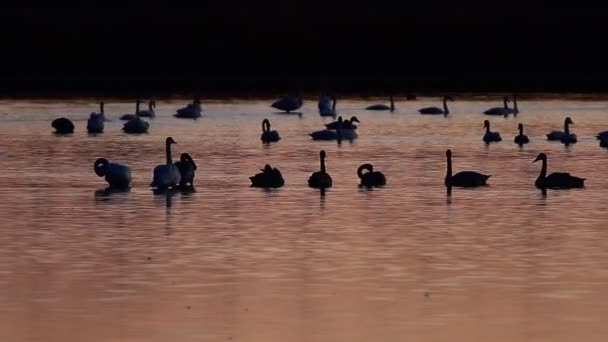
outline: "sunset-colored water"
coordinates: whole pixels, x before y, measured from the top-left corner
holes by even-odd
[[[52,101],[0,100],[0,341],[315,341],[608,341],[608,210],[608,150],[599,147],[593,134],[608,129],[608,101],[520,99],[520,115],[507,118],[482,115],[484,109],[502,105],[500,98],[463,100],[455,96],[450,117],[418,115],[417,108],[441,104],[438,99],[397,100],[395,113],[362,111],[367,105],[388,100],[339,99],[338,114],[360,118],[359,138],[352,143],[315,142],[307,135],[332,120],[318,116],[316,99],[306,99],[301,116],[275,114],[269,100],[203,101],[204,115],[197,121],[173,118],[172,113],[190,100],[157,100],[157,114],[147,135],[126,135],[118,115],[134,111],[134,104],[106,99],[106,126],[104,134],[88,135],[85,127],[89,112],[99,110],[94,100]],[[164,162],[164,138],[174,137],[173,157],[188,151],[198,164],[194,193],[153,194],[149,186],[154,166]],[[586,189],[541,192],[533,186],[541,165],[532,162],[540,151],[549,154],[549,172],[562,171],[586,178]],[[93,173],[93,161],[100,156],[130,165],[134,179],[129,193],[104,193],[105,181]],[[453,149],[454,171],[473,170],[492,175],[487,188],[454,190],[449,197],[444,186],[446,148]],[[287,183],[282,189],[267,191],[250,187],[249,178],[267,163],[279,168]],[[357,166],[369,162],[386,175],[389,184],[379,190],[358,189]],[[318,170],[320,149],[327,150],[327,168],[335,185],[323,195],[307,186],[308,175]],[[565,116],[571,116],[579,142],[568,147],[544,139],[549,130],[562,130]],[[50,122],[61,115],[75,120],[76,133],[66,136],[53,135]],[[260,140],[262,118],[268,118],[283,140],[266,146]],[[504,141],[486,146],[482,141],[484,118],[502,135]],[[532,143],[520,149],[513,141],[521,121]]]

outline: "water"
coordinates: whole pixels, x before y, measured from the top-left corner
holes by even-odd
[[[134,104],[108,101],[106,132],[95,136],[86,134],[86,117],[98,107],[91,100],[57,101],[0,101],[0,233],[0,341],[308,341],[484,341],[606,341],[608,330],[602,318],[608,316],[608,243],[605,169],[608,151],[599,147],[593,135],[608,128],[606,101],[529,99],[520,101],[521,114],[516,118],[482,116],[483,109],[501,105],[500,98],[455,99],[450,117],[417,115],[416,108],[441,104],[438,100],[398,101],[396,113],[361,111],[371,101],[341,100],[337,109],[344,116],[356,115],[361,121],[358,140],[338,146],[335,142],[312,142],[307,135],[331,120],[318,117],[315,100],[305,102],[302,116],[274,114],[267,100],[206,101],[204,117],[196,121],[175,119],[170,114],[187,100],[160,100],[148,135],[128,135],[120,132],[119,114],[132,112]],[[188,151],[197,163],[196,192],[154,195],[148,187],[154,166],[164,161],[164,137],[175,138],[174,155]],[[540,151],[549,155],[549,171],[565,171],[587,179],[585,189],[542,193],[532,186],[541,166],[530,163]],[[104,194],[105,182],[93,173],[92,162],[99,157],[124,162],[132,167],[134,180],[131,192]],[[454,150],[454,171],[475,170],[491,175],[489,187],[469,190],[455,189],[449,197],[443,185],[446,148]],[[267,163],[280,168],[287,182],[283,189],[268,191],[249,187],[249,178]],[[356,167],[369,161],[389,178],[387,187],[370,191],[357,188]],[[318,150],[327,150],[327,167],[335,186],[323,195],[305,185],[309,175],[318,169]],[[544,134],[563,127],[564,116],[571,115],[580,142],[568,147],[544,140]],[[75,119],[76,131],[72,136],[55,136],[49,122],[60,115]],[[261,120],[267,116],[284,139],[267,147],[260,142]],[[487,146],[481,142],[483,119],[491,119],[492,130],[502,132],[504,141]],[[521,121],[532,142],[521,149],[512,142]]]

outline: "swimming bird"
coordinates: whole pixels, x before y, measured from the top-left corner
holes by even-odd
[[[437,115],[443,114],[445,116],[449,115],[449,111],[446,100],[447,101],[455,101],[449,96],[444,96],[443,101],[443,109],[436,107],[427,107],[419,109],[420,114],[424,114]]]
[[[486,130],[486,132],[483,137],[483,141],[487,143],[492,142],[497,142],[502,141],[502,139],[499,132],[491,132],[490,129],[490,125],[489,120],[484,120],[484,127]]]
[[[519,134],[514,138],[514,142],[520,145],[526,144],[529,143],[529,138],[525,135],[523,133],[523,124],[519,123],[518,126]]]
[[[52,126],[55,130],[56,133],[63,134],[73,133],[74,131],[74,125],[71,120],[68,119],[64,117],[62,117],[52,121]]]
[[[390,96],[390,107],[386,105],[382,104],[377,104],[371,105],[365,108],[366,110],[370,110],[379,111],[390,110],[392,113],[395,109],[393,97],[394,96]]]
[[[180,118],[196,118],[201,117],[202,110],[201,101],[198,97],[193,100],[193,102],[189,104],[185,107],[180,108],[176,110],[176,114],[174,114],[175,117]]]
[[[171,144],[177,144],[172,137],[168,137],[165,142],[166,152],[166,163],[158,165],[154,168],[153,173],[153,180],[149,186],[159,189],[163,189],[172,188],[180,184],[181,180],[181,176],[180,172],[178,168],[172,161],[171,148]]]
[[[447,170],[445,180],[444,182],[446,187],[456,186],[459,187],[474,187],[483,186],[487,185],[487,180],[492,176],[478,173],[474,171],[463,171],[456,174],[452,176],[452,163],[451,159],[452,155],[452,151],[448,149],[446,152],[447,162]]]
[[[87,121],[87,131],[90,133],[99,133],[103,132],[104,128],[105,117],[104,110],[104,101],[100,102],[100,112],[98,113],[92,112],[90,115],[89,119]]]
[[[318,108],[319,106],[319,112],[320,116],[330,116],[334,117],[337,115],[336,108],[337,98],[333,95],[330,99],[328,96],[324,96],[320,98]]]
[[[193,186],[193,181],[195,174],[195,170],[198,168],[191,156],[187,153],[181,153],[179,161],[175,163],[175,165],[179,171],[180,175],[180,180],[179,185],[182,187]]]
[[[331,130],[335,130],[339,128],[350,128],[354,129],[358,128],[356,126],[351,123],[356,122],[360,123],[359,119],[355,116],[352,116],[348,122],[349,123],[345,123],[342,118],[343,117],[339,116],[337,121],[332,122],[325,125],[326,128]]]
[[[128,188],[132,179],[130,167],[119,163],[113,163],[104,158],[100,158],[95,161],[94,166],[94,170],[97,176],[101,177],[105,176],[105,180],[111,187],[116,188]]]
[[[483,113],[487,115],[501,115],[505,116],[512,112],[511,111],[511,110],[508,106],[508,102],[510,102],[509,98],[507,96],[503,96],[503,107],[493,107],[484,111]]]
[[[150,100],[148,103],[148,109],[146,110],[142,110],[137,112],[136,115],[142,117],[146,117],[153,118],[155,117],[155,113],[156,103],[154,100]]]
[[[542,161],[542,167],[539,175],[535,182],[535,186],[541,189],[559,189],[580,188],[584,187],[585,178],[581,178],[573,176],[568,173],[553,173],[547,176],[547,155],[544,153],[540,153],[533,162]]]
[[[300,108],[302,106],[303,102],[302,96],[300,94],[297,96],[285,96],[278,100],[274,102],[271,106],[282,111],[289,113]]]
[[[576,141],[576,136],[575,134],[573,138],[570,133],[569,126],[570,124],[574,124],[570,117],[566,117],[564,121],[564,131],[552,131],[548,134],[545,136],[547,136],[547,140],[554,141],[558,140],[561,141],[564,136],[570,136],[565,138],[567,140],[574,138]]]
[[[330,175],[326,172],[325,163],[326,153],[323,149],[320,152],[320,171],[315,172],[309,177],[308,182],[309,187],[318,188],[323,189],[332,187],[332,179]]]
[[[138,116],[141,101],[140,99],[136,99],[136,109],[134,114],[123,114],[120,118],[120,120],[124,120],[126,121],[131,120]]]
[[[267,163],[264,168],[265,169],[261,169],[262,172],[255,175],[256,176],[249,177],[252,187],[273,188],[277,188],[282,187],[285,183],[281,173],[278,168],[273,168]]]
[[[519,112],[517,104],[517,94],[514,94],[513,97],[513,108],[506,107],[506,114],[514,114],[515,117]]]
[[[135,116],[135,117],[128,121],[124,123],[123,127],[123,131],[127,133],[146,133],[149,129],[150,124],[138,116]]]
[[[281,138],[276,130],[270,130],[271,126],[270,122],[267,118],[262,121],[262,130],[261,140],[265,143],[276,142],[280,140]]]
[[[339,134],[338,130],[333,130],[326,129],[317,131],[308,134],[311,136],[313,140],[336,140],[341,139],[341,135]]]
[[[357,174],[360,179],[360,186],[370,187],[381,186],[386,185],[386,178],[382,172],[376,171],[373,170],[373,165],[368,163],[368,164],[361,164],[357,170]],[[367,170],[368,172],[363,173],[363,170]]]

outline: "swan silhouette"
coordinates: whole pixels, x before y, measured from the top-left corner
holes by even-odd
[[[442,109],[438,107],[428,107],[422,108],[418,110],[420,114],[439,115],[443,114],[442,115],[446,116],[449,114],[449,110],[446,101],[455,101],[449,96],[444,96],[443,101],[443,109]]]
[[[539,175],[535,182],[535,186],[540,189],[559,189],[580,188],[584,187],[585,178],[581,178],[573,176],[568,173],[553,173],[547,176],[547,155],[544,153],[540,153],[533,162],[542,161],[542,167]]]
[[[296,96],[285,96],[271,104],[271,106],[279,110],[289,113],[300,108],[303,104],[303,100],[301,95]]]
[[[90,133],[100,133],[104,131],[105,114],[104,113],[104,101],[100,102],[100,112],[98,113],[92,112],[90,115],[89,119],[87,121],[87,131]]]
[[[128,188],[131,181],[132,180],[131,171],[129,167],[125,165],[117,163],[110,163],[107,159],[103,158],[98,158],[94,163],[94,170],[97,176],[101,177],[105,176],[105,180],[111,187],[116,188]]]
[[[324,95],[320,97],[318,105],[319,112],[320,116],[330,116],[334,117],[337,115],[336,108],[337,98],[334,96],[330,97],[326,95]]]
[[[262,121],[262,131],[261,140],[265,143],[276,142],[280,140],[281,138],[276,130],[270,130],[271,126],[270,122],[267,118]]]
[[[452,151],[448,149],[446,152],[447,162],[447,170],[444,183],[446,187],[450,187],[454,186],[461,187],[474,187],[483,186],[487,185],[487,180],[492,176],[478,173],[474,171],[462,171],[452,176]]]
[[[487,115],[501,115],[505,116],[513,112],[511,111],[513,110],[508,107],[508,102],[510,101],[507,96],[503,96],[503,107],[493,107],[484,111],[483,113]]]
[[[172,161],[171,148],[171,144],[177,144],[172,137],[168,137],[165,142],[166,152],[166,164],[161,164],[156,166],[153,171],[153,180],[149,186],[159,189],[164,189],[173,188],[181,183],[181,176],[180,172],[178,168]]]
[[[123,130],[127,133],[132,133],[136,134],[140,133],[144,133],[148,132],[150,124],[138,116],[136,116],[123,124]]]
[[[285,183],[281,173],[278,168],[273,168],[267,163],[264,168],[265,169],[261,169],[262,172],[255,175],[256,176],[249,177],[252,187],[273,188],[277,188],[282,187]]]
[[[153,118],[155,117],[155,113],[156,103],[154,100],[150,100],[148,103],[148,109],[146,110],[142,110],[137,112],[136,115],[142,117],[146,117]]]
[[[378,171],[373,171],[373,165],[368,163],[368,164],[361,164],[357,170],[357,174],[360,179],[360,186],[371,187],[382,186],[386,184],[386,179],[383,173]],[[368,172],[363,173],[364,170],[367,170]]]
[[[499,132],[491,132],[490,129],[490,124],[489,120],[484,120],[484,127],[486,130],[486,132],[483,137],[483,141],[487,143],[492,142],[497,142],[502,141],[502,139]]]
[[[181,187],[192,186],[194,185],[193,180],[195,176],[195,170],[197,170],[197,166],[191,156],[187,153],[181,153],[179,161],[175,163],[175,165],[179,171],[180,175],[180,180],[179,184]]]
[[[518,125],[519,134],[518,135],[514,137],[514,142],[520,145],[526,144],[529,143],[529,138],[525,135],[523,133],[523,125],[524,124],[520,123]]]
[[[550,133],[545,136],[547,136],[547,140],[554,141],[558,140],[564,143],[575,143],[577,142],[577,138],[575,134],[571,134],[569,129],[569,125],[574,123],[573,122],[570,117],[566,117],[564,121],[564,131],[551,131]]]
[[[351,141],[359,137],[355,130],[357,127],[348,120],[342,120],[342,117],[339,117],[335,123],[328,124],[333,129],[326,129],[314,132],[309,134],[313,140],[349,140]],[[355,117],[353,117],[358,122],[360,121]]]
[[[323,149],[320,152],[320,171],[315,172],[309,177],[308,182],[309,187],[318,188],[323,189],[332,187],[332,179],[330,175],[326,172],[325,163],[326,153]]]
[[[381,111],[390,110],[392,113],[395,109],[393,96],[390,96],[389,98],[390,102],[390,106],[388,106],[384,104],[377,104],[371,105],[365,108],[367,110]]]
[[[193,100],[193,102],[184,107],[177,109],[175,114],[174,115],[175,117],[180,118],[197,118],[201,117],[202,110],[201,101],[198,97]]]
[[[138,117],[138,113],[140,112],[140,107],[141,101],[140,99],[136,99],[136,109],[134,114],[123,114],[120,118],[120,120],[124,120],[126,121],[131,120],[137,117]]]
[[[343,121],[343,120],[341,116],[339,116],[337,121],[332,122],[325,125],[326,128],[332,130],[336,130],[340,128],[350,128],[354,129],[358,128],[352,123],[356,122],[360,123],[360,121],[356,116],[352,116],[349,121]]]
[[[64,134],[66,134],[73,133],[75,127],[71,120],[68,119],[64,117],[62,117],[52,121],[52,126],[55,130],[55,133]]]

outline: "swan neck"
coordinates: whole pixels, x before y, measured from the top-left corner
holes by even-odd
[[[508,105],[507,101],[509,101],[505,98],[504,100],[503,98],[503,104],[505,109],[508,109]]]
[[[103,114],[104,114],[104,102],[101,102],[100,105],[100,113]]]
[[[393,111],[394,111],[395,107],[394,106],[394,101],[392,95],[390,98],[390,110]]]
[[[569,134],[569,123],[566,121],[564,124],[564,130],[565,134]]]
[[[335,98],[333,98],[332,109],[333,110],[335,111],[337,99]]]
[[[136,102],[136,113],[134,114],[138,114],[140,110],[140,103],[138,102]]]
[[[523,126],[519,127],[519,135],[522,136],[523,134]]]
[[[266,123],[264,120],[262,123],[262,130],[264,134],[266,131]]]
[[[447,159],[447,166],[446,178],[445,180],[447,184],[448,182],[448,181],[452,176],[452,165],[451,156],[448,156]]]
[[[171,144],[170,142],[166,142],[166,163],[168,164],[172,164],[171,146]]]
[[[447,98],[444,98],[443,101],[444,112],[445,114],[449,114],[449,110],[447,104]]]
[[[325,157],[323,156],[321,156],[320,161],[320,169],[321,173],[326,173],[325,162]]]
[[[547,170],[547,159],[545,158],[546,159],[542,159],[542,164],[541,171],[539,177],[539,178],[543,179],[546,178]]]

